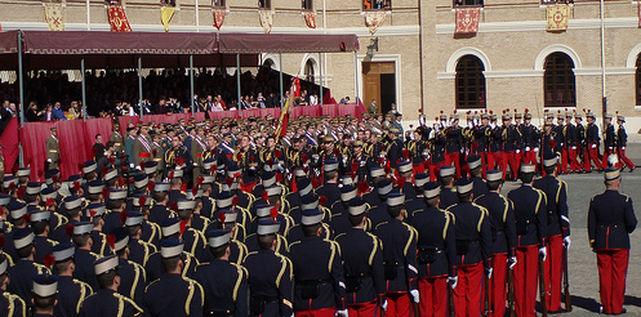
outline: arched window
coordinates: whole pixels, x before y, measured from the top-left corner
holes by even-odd
[[[641,105],[641,54],[637,57],[636,66],[635,84],[636,94],[636,105]]]
[[[315,76],[314,72],[315,64],[313,60],[312,59],[308,59],[306,62],[304,69],[304,73],[305,79],[306,81],[314,83],[315,81]]]
[[[483,73],[485,67],[479,58],[473,55],[465,55],[458,60],[456,67],[456,75],[455,79],[456,93],[456,108],[485,108],[486,104],[485,81],[485,77]]]
[[[573,71],[574,65],[573,61],[566,53],[556,52],[547,56],[544,66],[544,85],[545,107],[576,107],[576,102],[575,76]]]

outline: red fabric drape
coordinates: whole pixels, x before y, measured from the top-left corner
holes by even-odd
[[[12,118],[8,124],[0,137],[0,144],[2,153],[4,160],[4,164],[5,173],[11,173],[14,165],[18,157],[19,153],[19,142],[18,121],[16,118]]]
[[[120,126],[121,134],[124,138],[128,134],[126,133],[127,127],[127,126],[130,122],[136,124],[138,123],[140,118],[137,116],[120,116],[118,118]]]
[[[91,154],[91,148],[95,143],[95,138],[96,134],[102,134],[103,144],[104,146],[109,140],[112,129],[112,122],[111,118],[96,118],[94,119],[88,119],[85,123],[85,138],[86,142],[89,147]],[[94,159],[93,155],[91,155],[90,159]]]
[[[293,107],[291,112],[290,115],[292,119],[296,118],[303,115],[307,115],[309,116],[316,117],[321,115],[321,107],[319,106],[300,106],[298,107]]]
[[[44,180],[44,164],[47,158],[46,147],[46,140],[50,134],[50,127],[56,125],[56,122],[34,122],[32,123],[26,123],[20,130],[20,139],[22,143],[24,160],[25,166],[30,166],[32,171],[31,176],[31,181],[39,181]]]
[[[66,121],[58,121],[57,123],[59,143],[59,147],[61,155],[60,166],[60,170],[62,178],[65,179],[71,175],[80,173],[79,165],[88,160],[89,160],[91,148],[94,142],[90,142],[85,137],[85,123],[81,120],[68,120]]]
[[[218,111],[214,112],[210,111],[209,114],[210,119],[214,120],[215,119],[222,120],[220,119],[227,118],[238,118],[238,111]]]

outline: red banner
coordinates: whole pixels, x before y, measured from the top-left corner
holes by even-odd
[[[305,17],[305,21],[308,28],[314,29],[317,27],[315,17],[316,16],[314,12],[310,11],[311,12],[305,12],[304,17]]]
[[[217,8],[212,10],[213,14],[213,22],[214,20],[213,26],[220,30],[224,22],[226,15],[226,8]]]
[[[4,161],[4,169],[5,173],[11,173],[13,167],[17,160],[19,153],[19,144],[18,121],[16,118],[12,118],[7,125],[5,129],[0,137],[0,143],[2,154]]]
[[[474,34],[478,32],[478,29],[480,18],[481,9],[477,7],[475,8],[456,8],[456,25],[455,34]]]
[[[132,31],[125,12],[124,8],[120,5],[109,5],[107,13],[112,32],[130,32]]]

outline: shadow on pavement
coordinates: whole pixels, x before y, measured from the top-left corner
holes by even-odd
[[[630,296],[626,295],[624,299],[624,305],[629,305],[634,306],[641,307],[641,298],[633,296]]]
[[[588,298],[580,296],[572,295],[571,300],[572,307],[578,307],[591,312],[595,313],[599,313],[599,304],[596,300],[592,298]],[[625,301],[625,305],[636,305],[641,307],[641,298],[626,296]],[[541,306],[538,300],[535,307],[537,312],[541,313]],[[562,295],[562,304],[564,301]],[[563,304],[561,308],[564,308]]]

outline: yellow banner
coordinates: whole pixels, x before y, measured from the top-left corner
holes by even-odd
[[[48,29],[51,31],[64,31],[64,3],[57,3],[45,2],[44,5],[45,15],[45,19],[48,24]]]
[[[567,30],[570,13],[570,6],[566,4],[557,4],[553,5],[547,5],[547,31],[563,31]]]
[[[165,31],[169,31],[169,23],[174,15],[175,11],[175,7],[169,6],[162,6],[161,9],[161,22],[165,29]]]

